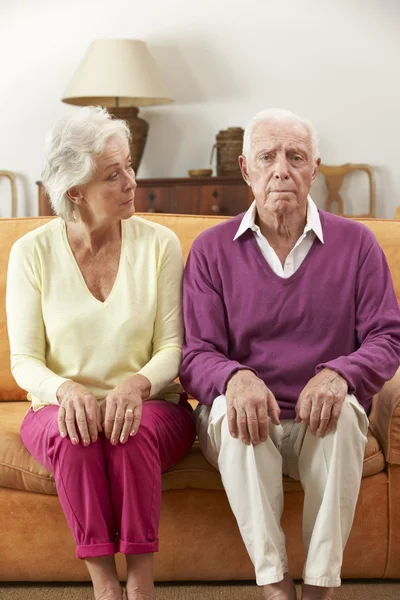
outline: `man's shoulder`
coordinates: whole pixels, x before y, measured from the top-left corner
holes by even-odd
[[[192,248],[206,253],[216,247],[225,247],[232,242],[235,235],[239,227],[244,214],[244,212],[234,217],[230,218],[223,222],[212,226],[200,233],[193,243]]]
[[[350,238],[353,242],[357,239],[361,242],[372,242],[376,241],[374,233],[364,224],[354,219],[340,216],[319,209],[319,213],[324,236],[328,241],[331,236],[336,236],[340,239],[341,236],[351,236]]]

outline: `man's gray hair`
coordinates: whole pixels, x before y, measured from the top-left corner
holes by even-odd
[[[74,203],[69,199],[67,192],[71,187],[86,184],[91,180],[96,168],[96,158],[101,154],[110,138],[116,135],[124,137],[129,144],[130,134],[129,128],[125,121],[113,118],[106,109],[92,106],[76,109],[72,114],[60,118],[55,124],[46,142],[44,165],[42,173],[42,182],[49,196],[51,204],[55,213],[66,221],[78,221]]]
[[[283,122],[281,121],[291,122],[295,121],[303,125],[306,129],[310,138],[312,154],[312,160],[314,164],[320,157],[318,138],[317,132],[311,122],[303,119],[292,112],[282,109],[267,109],[256,114],[247,125],[244,132],[243,145],[242,153],[246,159],[249,157],[254,130],[259,123],[273,120]]]

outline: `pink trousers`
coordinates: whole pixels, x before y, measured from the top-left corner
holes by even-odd
[[[129,554],[151,553],[158,550],[158,533],[161,499],[161,473],[176,464],[189,450],[195,438],[195,429],[189,404],[175,405],[164,400],[151,400],[143,403],[142,421],[137,433],[126,444],[114,446],[101,434],[96,442],[86,447],[72,444],[69,438],[61,438],[57,424],[58,406],[48,406],[36,411],[30,410],[25,417],[21,429],[22,440],[27,449],[35,459],[53,473],[59,498],[69,527],[76,543],[76,554],[78,558],[85,558],[112,555],[118,552]]]

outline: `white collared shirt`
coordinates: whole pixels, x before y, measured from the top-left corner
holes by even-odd
[[[323,243],[324,243],[321,223],[317,207],[309,195],[307,203],[307,213],[306,224],[303,232],[290,252],[286,259],[283,267],[276,253],[267,240],[262,234],[259,226],[255,223],[256,215],[256,204],[255,199],[245,214],[234,238],[234,241],[250,228],[253,232],[254,236],[263,255],[268,264],[275,274],[283,278],[287,278],[294,274],[306,257],[316,237]]]

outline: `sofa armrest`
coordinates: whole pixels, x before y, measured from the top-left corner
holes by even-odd
[[[371,412],[369,416],[370,424],[370,429],[379,442],[384,453],[387,462],[400,465],[400,368],[391,380],[386,383],[380,392],[373,399]]]

